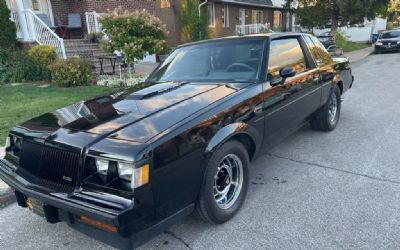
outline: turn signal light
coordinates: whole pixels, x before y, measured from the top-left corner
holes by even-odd
[[[149,164],[145,164],[139,168],[135,168],[134,171],[132,183],[132,188],[136,188],[144,185],[148,183],[149,181]]]
[[[118,228],[112,225],[107,224],[97,220],[95,220],[91,218],[84,216],[80,216],[80,220],[86,224],[99,228],[112,233],[118,233]]]

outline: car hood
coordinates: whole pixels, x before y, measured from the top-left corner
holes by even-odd
[[[58,134],[65,136],[67,130],[71,135],[81,131],[92,135],[93,140],[98,140],[99,137],[109,137],[115,139],[128,140],[138,142],[146,142],[153,137],[169,128],[183,119],[232,94],[239,89],[225,84],[212,84],[181,82],[166,82],[153,85],[142,83],[126,90],[97,97],[87,101],[82,101],[40,116],[23,123],[18,127],[31,132],[45,134],[47,138],[56,138]]]

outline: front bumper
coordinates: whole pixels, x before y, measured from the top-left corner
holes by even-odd
[[[129,206],[125,201],[119,200],[115,197],[111,201],[92,197],[90,194],[80,193],[75,193],[69,194],[45,192],[38,187],[32,184],[14,172],[15,166],[7,160],[0,160],[0,178],[11,187],[15,190],[18,203],[21,207],[26,207],[26,197],[37,199],[44,204],[45,217],[48,222],[53,223],[62,221],[67,222],[69,226],[89,236],[114,247],[121,249],[132,249],[137,247],[174,224],[178,220],[182,219],[191,213],[194,208],[193,204],[179,211],[168,218],[158,219],[153,216],[144,215],[140,216],[135,215],[135,209],[133,205]],[[80,220],[80,216],[85,216],[108,225],[118,228],[118,232],[114,233],[106,231],[94,226],[86,224]]]
[[[388,47],[384,45],[381,46],[375,45],[375,51],[378,52],[387,52],[400,51],[400,46],[399,44],[397,45],[393,45],[395,46]]]

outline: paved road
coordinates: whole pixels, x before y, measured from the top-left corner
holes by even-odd
[[[337,130],[331,133],[323,133],[304,128],[290,137],[254,164],[248,198],[241,212],[231,221],[223,225],[214,227],[188,218],[146,244],[140,249],[318,249],[335,248],[354,249],[400,249],[400,161],[399,157],[400,141],[400,84],[399,80],[400,64],[400,54],[372,55],[361,63],[354,65],[356,80],[354,88],[345,97],[341,120]],[[108,249],[108,247],[71,230],[64,224],[51,225],[25,210],[13,205],[0,211],[0,249]]]

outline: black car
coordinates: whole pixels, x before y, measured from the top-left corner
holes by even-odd
[[[389,31],[385,31],[380,34],[378,39],[375,44],[375,53],[385,52],[394,51],[400,51],[400,30],[393,30]]]
[[[334,37],[330,31],[327,31],[317,36],[317,37],[319,40],[324,46],[328,51],[329,52],[334,51],[336,47],[336,43]]]
[[[345,57],[332,59],[318,39],[310,35],[290,33],[275,33],[204,41],[183,45],[174,50],[144,82],[122,91],[80,102],[37,117],[14,128],[9,134],[5,159],[0,160],[0,177],[14,189],[18,203],[22,207],[27,207],[51,223],[63,221],[72,227],[92,237],[118,248],[129,249],[136,247],[167,228],[177,221],[194,212],[196,216],[213,224],[221,224],[231,219],[239,210],[245,199],[249,183],[250,163],[298,128],[309,122],[314,130],[333,131],[339,122],[342,94],[352,87],[353,78],[349,62]]]

